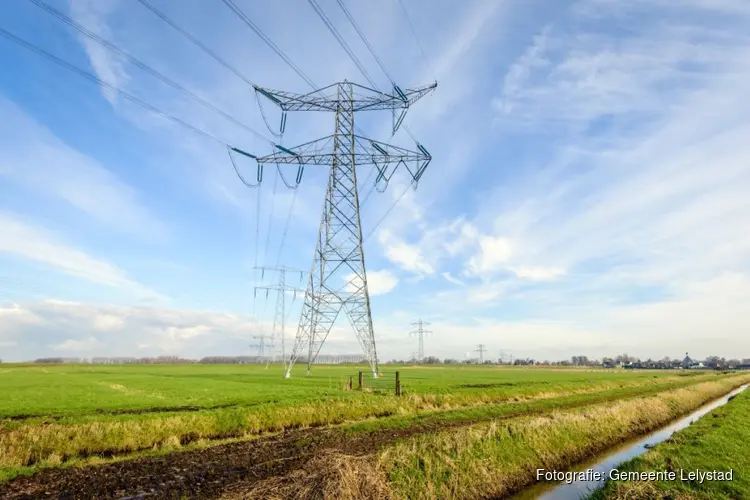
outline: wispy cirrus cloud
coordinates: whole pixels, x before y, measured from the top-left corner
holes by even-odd
[[[416,193],[406,194],[366,244],[369,269],[391,270],[370,280],[389,291],[374,298],[380,352],[388,357],[409,351],[391,308],[434,317],[436,355],[453,356],[477,341],[536,356],[611,355],[614,349],[661,356],[712,349],[711,335],[733,350],[747,348],[741,333],[748,325],[739,312],[750,264],[747,145],[750,36],[746,36],[747,6],[731,0],[644,1],[582,0],[550,4],[549,12],[512,3],[481,0],[472,2],[429,2],[413,20],[432,61],[423,61],[397,4],[352,4],[351,9],[400,86],[439,78],[438,91],[410,109],[407,123],[434,158]],[[223,149],[126,103],[102,101],[108,120],[122,120],[122,130],[144,135],[131,146],[143,148],[144,170],[159,172],[168,189],[142,192],[144,196],[174,190],[162,201],[194,236],[177,242],[155,260],[197,261],[209,276],[215,263],[224,263],[227,281],[215,295],[244,293],[246,283],[229,288],[237,263],[269,260],[308,270],[325,188],[326,170],[307,168],[303,187],[295,193],[275,189],[269,174],[261,190],[249,191],[237,181]],[[70,11],[76,19],[258,130],[266,130],[248,85],[229,74],[144,9],[126,2],[109,2],[103,7],[79,0]],[[215,9],[209,21],[196,2],[159,6],[260,85],[303,92],[307,86],[226,9]],[[288,55],[321,86],[343,78],[361,81],[357,69],[309,8],[252,9],[246,0],[239,2]],[[248,151],[266,153],[267,145],[213,113],[74,35],[94,72],[174,114]],[[139,235],[161,232],[151,212],[134,213],[146,181],[126,195],[103,187],[101,199],[82,200],[81,194],[55,195],[106,223],[113,221]],[[290,115],[283,145],[299,144],[332,131],[332,116]],[[366,235],[405,188],[403,171],[383,195],[373,194],[362,212]],[[379,83],[390,86],[333,2],[323,6]],[[373,138],[388,138],[390,117],[366,116],[358,122]],[[189,321],[172,331],[175,338],[208,339],[203,320]],[[122,328],[114,314],[72,340],[82,346],[103,333],[95,328]],[[165,332],[168,348],[188,353],[190,342],[172,343]],[[412,140],[401,131],[391,141],[412,149]],[[85,177],[106,186],[115,180],[87,173]],[[278,110],[268,108],[271,126],[278,124]],[[284,223],[293,199],[296,205],[288,229]],[[334,331],[344,341],[354,339],[345,329]],[[235,247],[247,250],[240,258],[228,255]],[[198,243],[205,257],[189,258]],[[286,250],[279,252],[281,235],[286,234]],[[109,160],[97,160],[115,175]],[[193,282],[204,284],[196,267]],[[253,161],[242,167],[252,174]],[[664,352],[679,344],[679,353]]]
[[[0,96],[0,112],[5,118],[0,124],[0,177],[10,181],[13,185],[45,197],[63,201],[100,223],[109,231],[130,233],[152,241],[163,242],[169,238],[170,231],[168,225],[154,215],[146,206],[143,195],[97,161],[69,146],[12,102]]]
[[[140,297],[163,298],[161,295],[129,277],[125,271],[112,263],[91,256],[79,249],[66,243],[64,239],[44,228],[33,224],[13,214],[0,212],[0,252],[39,263],[66,274],[89,282],[128,290]]]
[[[497,132],[533,142],[538,154],[527,154],[528,172],[503,185],[486,189],[475,215],[465,222],[472,229],[466,251],[450,256],[445,252],[437,271],[465,269],[468,289],[441,292],[419,303],[440,312],[456,309],[493,310],[524,324],[538,318],[564,325],[569,334],[586,331],[613,348],[628,349],[624,341],[636,328],[645,340],[658,333],[702,352],[711,349],[710,337],[747,349],[738,335],[748,324],[738,313],[737,288],[746,285],[750,262],[747,230],[750,226],[750,205],[745,194],[750,187],[747,141],[750,110],[742,96],[750,82],[750,41],[738,23],[726,21],[727,5],[692,4],[675,14],[669,5],[631,4],[624,2],[578,2],[569,10],[565,23],[544,24],[508,69],[492,101]],[[650,10],[653,19],[624,33],[613,24],[632,9]],[[445,241],[456,242],[456,234],[438,232],[440,225],[430,221],[412,233],[412,241],[426,242],[426,234],[443,234]],[[712,325],[721,299],[708,297],[708,288],[730,304],[720,335]],[[681,317],[676,310],[694,309]]]

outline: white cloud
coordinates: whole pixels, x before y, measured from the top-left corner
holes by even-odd
[[[70,0],[70,9],[72,18],[99,36],[113,42],[112,33],[106,22],[106,18],[116,10],[119,0]],[[122,87],[128,82],[129,77],[120,61],[112,57],[110,52],[106,48],[89,38],[81,34],[79,38],[86,51],[92,67],[98,76],[104,81],[118,87]],[[101,91],[105,98],[114,106],[117,102],[117,94],[108,89],[102,87]]]
[[[147,307],[137,307],[53,300],[48,300],[0,307],[0,341],[11,348],[3,356],[5,360],[21,360],[47,356],[62,351],[71,356],[140,356],[177,355],[197,358],[212,355],[253,355],[249,346],[254,335],[271,335],[273,325],[271,321],[219,311]],[[348,325],[339,321],[330,334],[324,353],[359,353],[355,334]],[[286,346],[289,350],[295,332],[289,327],[286,332]],[[280,351],[280,343],[277,337],[273,345],[276,351]]]
[[[389,293],[398,285],[398,279],[391,271],[386,270],[367,271],[368,290],[371,296],[382,295]]]
[[[383,248],[386,258],[403,269],[418,274],[430,274],[434,273],[434,268],[426,260],[420,247],[416,245],[409,244],[392,234],[387,230],[382,230],[379,234],[379,241]]]
[[[492,25],[499,25],[497,15],[499,11],[505,10],[505,2],[498,0],[483,0],[476,3],[465,11],[466,15],[459,19],[458,28],[440,53],[439,57],[434,61],[434,77],[440,82],[439,86],[440,98],[423,104],[424,111],[417,110],[419,118],[427,120],[433,119],[447,111],[469,93],[473,83],[465,72],[456,70],[460,63],[477,54],[476,45],[481,36],[489,30]]]
[[[168,228],[146,209],[138,192],[96,161],[65,144],[49,130],[30,117],[16,105],[0,96],[0,113],[5,117],[0,123],[0,177],[5,177],[18,186],[26,187],[35,192],[65,201],[94,219],[105,223],[108,230],[124,231],[140,235],[156,241],[163,241],[169,234]]]
[[[52,347],[58,351],[70,351],[78,353],[86,353],[98,350],[103,347],[103,343],[94,337],[88,337],[88,338],[76,340],[74,339],[69,339]]]
[[[535,267],[522,266],[514,269],[515,274],[520,278],[535,281],[542,281],[551,280],[563,275],[565,271],[559,268]]]
[[[367,273],[368,291],[370,296],[384,295],[389,293],[398,285],[398,278],[391,272],[387,270],[369,270]],[[346,289],[349,292],[355,292],[357,288],[352,282],[356,279],[356,275],[352,273],[342,277],[346,282],[347,280]]]
[[[448,282],[461,286],[466,286],[466,283],[452,276],[450,272],[443,272],[442,275]]]
[[[435,157],[417,192],[407,194],[386,220],[378,237],[384,257],[404,272],[402,280],[426,279],[405,297],[393,289],[385,301],[418,302],[424,314],[454,314],[457,320],[436,325],[435,346],[446,356],[471,349],[475,341],[523,351],[575,348],[574,354],[612,354],[611,349],[651,349],[650,338],[663,342],[652,349],[661,356],[680,343],[678,351],[711,348],[711,341],[699,338],[722,320],[722,345],[743,349],[741,333],[747,324],[734,298],[742,286],[730,281],[747,275],[750,246],[748,147],[750,109],[745,95],[750,84],[746,5],[728,0],[580,1],[568,11],[538,12],[507,30],[500,12],[523,12],[514,3],[486,0],[467,4],[439,3],[418,21],[440,82],[437,92],[409,111],[409,124]],[[72,12],[78,20],[260,131],[263,125],[245,84],[222,70],[139,6],[76,0]],[[11,121],[0,136],[12,138],[0,146],[0,175],[21,187],[37,187],[112,226],[154,237],[164,229],[140,206],[140,195],[84,157],[65,155],[66,161],[57,161],[61,149],[15,148],[26,140]],[[207,192],[247,218],[237,227],[226,217],[227,234],[254,235],[256,192],[238,184],[222,150],[122,102],[114,110],[147,132],[154,142],[134,142],[133,147],[143,148],[182,193],[184,183]],[[195,5],[164,6],[165,11],[259,83],[295,92],[307,88],[223,8],[209,24]],[[320,84],[351,76],[355,70],[320,23],[311,23],[304,15],[279,17],[263,9],[249,13]],[[97,74],[249,152],[267,152],[246,134],[135,70],[129,73],[110,55],[81,39]],[[142,351],[247,349],[220,332],[241,332],[244,327],[202,318],[183,321],[177,312],[151,312],[166,326],[137,340]],[[400,83],[422,83],[434,73],[403,57],[411,46],[411,33],[403,22],[394,23],[391,10],[362,4],[355,15],[371,24],[365,28]],[[324,169],[307,168],[286,245],[296,251],[287,264],[308,269],[325,181]],[[43,260],[73,275],[109,283],[131,281],[121,268],[62,246],[68,265],[45,253]],[[75,339],[103,338],[143,327],[123,315],[101,311],[97,319],[56,319],[69,332],[82,321],[90,330]],[[301,144],[331,128],[331,117],[291,116],[284,144]],[[362,219],[377,220],[403,190],[394,182],[386,196],[374,195]],[[460,321],[468,311],[518,319],[518,323],[493,320],[470,328]],[[29,333],[42,314],[36,309],[12,315]],[[268,174],[261,200],[261,242],[271,204]],[[282,221],[292,200],[277,193],[275,213]],[[514,62],[515,34],[530,42]],[[354,341],[351,331],[335,329],[334,337]],[[376,329],[400,338],[400,325]],[[207,213],[202,205],[189,204],[184,213]],[[726,281],[712,289],[706,284],[724,275]],[[43,345],[57,345],[73,338],[66,335]],[[78,113],[82,99],[68,104]],[[501,128],[487,127],[494,116]],[[13,168],[36,163],[36,170]],[[200,217],[190,219],[200,231]],[[188,240],[178,246],[195,249]],[[506,66],[506,75],[493,73]]]
[[[62,272],[88,281],[113,287],[122,287],[140,296],[161,298],[162,296],[130,278],[122,269],[106,261],[95,258],[67,244],[53,233],[43,228],[32,225],[11,214],[0,212],[0,251],[50,266]]]
[[[512,253],[512,247],[510,242],[507,238],[482,235],[478,238],[479,247],[476,254],[471,257],[467,263],[467,271],[472,274],[477,275],[493,273],[504,268],[511,257]]]
[[[104,332],[116,330],[122,328],[124,324],[124,319],[120,317],[113,315],[103,314],[99,314],[93,321],[92,325],[93,329],[97,331]]]
[[[504,289],[503,284],[491,283],[485,283],[468,288],[465,296],[468,303],[472,305],[476,305],[480,304],[486,306],[492,303],[496,302],[496,300],[502,296]]]

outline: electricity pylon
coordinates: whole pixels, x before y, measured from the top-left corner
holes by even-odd
[[[258,181],[262,182],[262,169],[265,164],[286,164],[298,165],[296,183],[300,183],[305,165],[331,165],[320,227],[296,338],[285,376],[290,377],[292,367],[303,351],[307,350],[307,375],[342,308],[345,312],[375,377],[379,371],[364,258],[356,166],[373,165],[377,170],[374,186],[382,193],[399,165],[404,165],[416,184],[432,158],[423,146],[418,143],[416,152],[377,141],[355,134],[355,112],[371,110],[393,110],[393,133],[400,126],[409,107],[436,87],[437,83],[412,89],[403,90],[397,87],[389,94],[345,81],[305,94],[300,94],[255,87],[257,91],[282,109],[282,124],[286,124],[286,112],[291,111],[325,111],[335,113],[335,127],[332,135],[291,148],[276,146],[279,151],[260,157],[235,149],[231,150],[255,159],[258,164]]]
[[[484,344],[478,344],[477,347],[476,352],[480,353],[479,354],[479,363],[483,365],[483,356],[485,351],[486,353],[486,349]]]
[[[258,357],[262,359],[265,355],[265,349],[266,345],[265,340],[273,338],[270,336],[261,335],[259,336],[253,336],[254,339],[259,339],[259,343],[251,344],[250,347],[253,348],[258,348]]]
[[[295,301],[297,292],[304,293],[305,290],[298,288],[286,285],[286,276],[287,272],[300,273],[300,282],[304,272],[299,270],[283,266],[278,267],[256,267],[255,269],[261,270],[263,278],[266,271],[278,272],[278,284],[274,286],[255,286],[254,293],[258,290],[265,290],[267,295],[269,291],[277,291],[277,299],[271,338],[273,344],[277,330],[277,325],[280,325],[279,335],[281,342],[282,361],[285,371],[287,364],[287,360],[285,344],[285,298],[288,292],[293,292]]]
[[[418,358],[417,358],[420,363],[424,362],[425,357],[424,350],[424,334],[428,333],[432,333],[431,331],[422,329],[424,328],[422,327],[430,324],[427,322],[423,322],[421,319],[416,322],[410,324],[413,326],[417,326],[417,329],[410,332],[410,336],[416,334],[418,337]]]

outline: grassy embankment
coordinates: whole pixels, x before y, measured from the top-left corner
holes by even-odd
[[[374,456],[362,457],[324,456],[293,478],[273,479],[257,485],[252,494],[264,495],[293,496],[310,484],[325,484],[331,498],[493,498],[506,496],[534,482],[536,468],[564,470],[571,465],[635,436],[655,429],[750,380],[748,375],[735,375],[646,397],[564,411],[552,410],[540,416],[530,416],[499,420],[432,433],[421,434],[389,446]]]
[[[0,480],[48,466],[79,462],[89,457],[114,456],[142,451],[171,450],[187,445],[207,445],[211,440],[249,437],[290,428],[361,422],[352,432],[441,421],[483,419],[545,411],[557,406],[574,406],[647,394],[714,378],[716,374],[691,374],[565,370],[509,369],[478,367],[400,368],[407,395],[400,398],[390,395],[341,391],[344,381],[360,368],[319,366],[313,377],[281,378],[276,366],[267,371],[257,366],[4,366],[0,381]],[[375,417],[392,417],[378,421],[361,421]]]
[[[750,498],[750,453],[747,448],[750,441],[750,391],[744,391],[726,405],[715,410],[693,424],[677,433],[645,454],[617,467],[620,472],[675,471],[677,476],[677,481],[626,481],[608,482],[604,488],[590,497],[595,500],[604,499],[731,499]],[[726,471],[733,469],[732,481],[680,481],[680,470],[685,471],[686,476],[691,471]]]

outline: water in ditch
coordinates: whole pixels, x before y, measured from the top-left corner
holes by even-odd
[[[651,447],[666,440],[675,432],[686,427],[713,410],[725,404],[735,395],[745,390],[749,385],[744,385],[703,406],[686,416],[666,426],[643,437],[634,439],[608,451],[592,460],[578,465],[569,471],[584,472],[588,471],[597,472],[607,478],[610,472],[625,462],[646,452]],[[586,497],[605,484],[605,480],[596,480],[592,479],[576,481],[569,483],[542,482],[528,488],[513,497],[514,500],[538,499],[551,500],[578,500]]]

